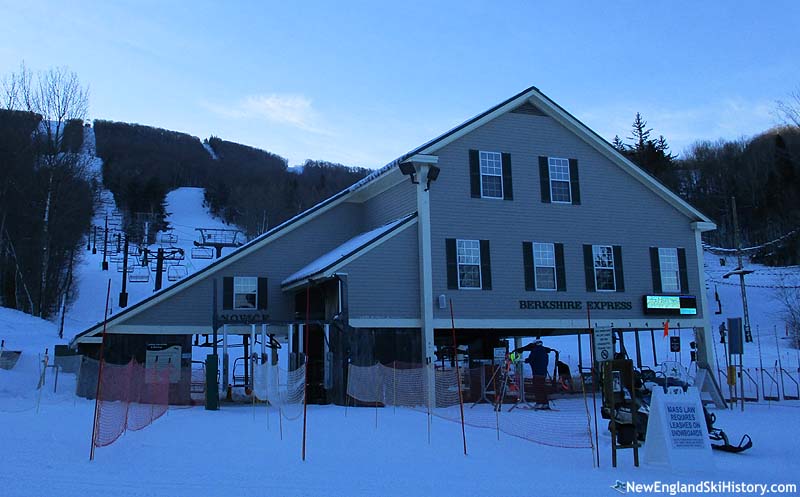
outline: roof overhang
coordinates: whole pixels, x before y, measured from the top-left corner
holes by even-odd
[[[307,273],[297,277],[289,277],[282,285],[282,291],[292,291],[332,278],[344,267],[353,261],[375,249],[398,234],[417,224],[417,214],[414,213],[389,224],[385,231],[381,231],[352,247],[345,247],[350,241],[325,254],[316,261],[312,261],[307,267],[313,267]],[[316,262],[325,258],[325,261],[315,266]]]

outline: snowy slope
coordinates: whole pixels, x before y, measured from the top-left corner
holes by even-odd
[[[71,337],[102,320],[105,309],[105,304],[109,278],[111,281],[110,316],[119,311],[118,302],[122,284],[122,272],[118,270],[116,262],[109,262],[109,271],[102,271],[102,240],[98,240],[98,253],[92,255],[90,251],[84,252],[80,262],[76,267],[76,281],[79,297],[66,315],[65,334]],[[185,259],[179,263],[186,268],[186,273],[190,274],[211,264],[214,259],[192,259],[193,241],[197,239],[198,234],[195,228],[232,228],[208,213],[203,203],[203,189],[186,187],[173,190],[167,194],[166,204],[168,231],[177,237],[177,241],[172,245],[184,250]],[[154,293],[155,272],[151,270],[149,282],[128,282],[129,307]],[[103,207],[98,212],[94,224],[103,227],[106,214],[111,214],[115,209],[112,196],[106,191],[103,196]],[[160,232],[149,249],[156,251],[160,245]],[[162,288],[166,288],[174,283],[165,274]],[[224,255],[232,249],[222,249]]]

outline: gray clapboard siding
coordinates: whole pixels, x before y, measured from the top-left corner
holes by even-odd
[[[416,187],[408,179],[404,178],[401,182],[378,195],[368,200],[364,204],[364,226],[365,230],[376,228],[413,212],[416,210]]]
[[[417,224],[411,226],[344,267],[341,272],[348,273],[348,297],[350,318],[419,318],[420,303],[419,296],[419,267],[416,255],[418,250]]]
[[[222,278],[228,276],[268,276],[268,313],[271,320],[288,321],[294,318],[294,297],[292,292],[285,293],[280,289],[281,281],[321,255],[340,245],[347,240],[364,231],[362,204],[343,203],[288,232],[245,257],[218,271],[212,276],[201,280],[169,298],[127,320],[124,325],[148,324],[171,325],[210,325],[212,313],[212,278],[218,279],[218,304],[220,311],[222,304]],[[237,310],[236,314],[249,312]]]
[[[434,295],[445,294],[452,298],[460,318],[549,319],[585,319],[586,311],[533,311],[519,309],[519,300],[625,300],[634,303],[631,311],[595,311],[593,317],[642,318],[641,295],[653,292],[648,247],[653,246],[686,248],[691,294],[699,296],[703,289],[699,280],[694,235],[690,227],[691,220],[576,136],[548,117],[509,113],[490,122],[438,151],[441,174],[431,191],[431,210]],[[493,290],[487,291],[447,290],[445,238],[489,239],[491,243]],[[559,242],[564,244],[567,292],[525,291],[521,241]],[[514,201],[471,198],[468,155],[470,148],[510,153],[512,161]],[[626,292],[586,292],[582,248],[583,244],[622,245]],[[582,205],[541,203],[538,163],[539,155],[578,159]],[[435,318],[448,318],[448,311],[435,309]]]

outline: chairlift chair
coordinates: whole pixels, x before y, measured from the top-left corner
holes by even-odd
[[[180,264],[176,264],[168,267],[167,276],[169,281],[177,281],[187,276],[188,272],[186,267]]]
[[[150,278],[150,268],[147,266],[134,266],[129,272],[128,281],[132,283],[145,283],[149,282]]]
[[[178,238],[176,234],[172,232],[168,231],[169,232],[161,232],[159,236],[159,242],[163,245],[170,246],[178,242]]]
[[[157,271],[157,258],[151,258],[149,261],[149,267],[151,271]],[[163,263],[161,270],[162,273],[166,271],[168,265],[164,264]]]
[[[191,251],[191,259],[213,259],[214,255],[214,251],[212,247],[193,247]]]

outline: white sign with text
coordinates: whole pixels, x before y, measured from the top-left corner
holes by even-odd
[[[656,387],[653,391],[649,414],[643,460],[648,464],[662,465],[695,469],[713,467],[710,443],[703,408],[698,389],[690,386],[685,393],[681,388],[671,388],[666,394],[661,387]]]
[[[614,352],[612,328],[608,327],[599,327],[594,329],[594,345],[595,361],[598,362],[609,361],[613,359],[613,352]]]

